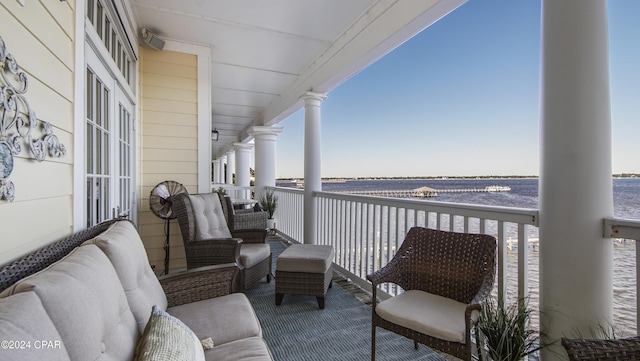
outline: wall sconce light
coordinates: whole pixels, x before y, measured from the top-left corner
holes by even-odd
[[[214,130],[212,132],[211,137],[212,141],[218,141],[219,137],[219,133],[215,127]]]

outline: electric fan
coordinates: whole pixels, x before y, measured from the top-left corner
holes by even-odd
[[[188,193],[185,187],[180,183],[173,181],[163,181],[154,187],[151,191],[149,201],[151,211],[160,218],[165,220],[165,232],[166,236],[164,248],[165,250],[164,273],[168,275],[169,265],[169,259],[170,247],[169,243],[170,227],[170,220],[176,218],[176,217],[172,209],[172,204],[171,197],[183,193]]]

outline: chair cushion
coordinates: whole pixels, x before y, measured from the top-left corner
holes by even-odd
[[[234,361],[241,360],[264,361],[272,361],[273,359],[267,346],[262,338],[258,337],[251,337],[227,343],[219,346],[215,346],[213,349],[205,351],[205,356],[207,361]]]
[[[249,337],[262,337],[262,331],[254,310],[245,294],[235,293],[227,295],[168,308],[167,312],[184,322],[201,340],[211,337],[216,348],[225,343]]]
[[[7,340],[12,342],[0,348],[0,359],[5,361],[38,360],[65,361],[71,360],[55,326],[45,310],[38,296],[33,292],[23,292],[0,299],[0,340]]]
[[[334,256],[334,251],[332,246],[324,245],[317,245],[295,244],[290,246],[281,253],[277,260],[277,271],[295,272],[316,273],[325,273],[329,268],[332,263]]]
[[[410,290],[382,302],[376,306],[376,313],[384,319],[395,324],[447,341],[465,343],[465,310],[467,305],[444,297],[417,290]]]
[[[188,195],[193,209],[195,220],[195,241],[219,238],[232,238],[231,233],[228,227],[220,201],[219,197],[215,192],[208,194],[200,194]]]
[[[32,291],[36,293],[44,308],[56,327],[71,359],[76,360],[127,360],[132,359],[137,341],[141,335],[130,309],[123,289],[117,274],[108,258],[97,246],[87,245],[76,249],[67,256],[44,270],[22,280],[4,291],[3,295],[20,293]]]
[[[266,244],[246,244],[242,243],[240,250],[240,260],[242,264],[245,268],[250,268],[264,260],[269,257],[271,252],[270,245]]]
[[[93,239],[87,241],[82,245],[94,244],[100,248],[108,257],[116,271],[125,291],[129,305],[138,325],[140,332],[144,331],[146,324],[149,319],[149,312],[153,305],[158,305],[162,310],[166,310],[167,304],[166,296],[157,278],[149,264],[147,254],[141,239],[133,224],[127,221],[115,222],[104,232]]]
[[[203,347],[196,335],[182,322],[178,319],[170,315],[154,305],[146,327],[142,336],[136,348],[136,353],[134,357],[134,361],[155,361],[160,360],[183,361],[204,361],[205,359]]]

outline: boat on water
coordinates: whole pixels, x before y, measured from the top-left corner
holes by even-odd
[[[485,187],[485,191],[488,192],[507,192],[511,191],[511,188],[507,186],[503,186],[494,185],[490,186]]]

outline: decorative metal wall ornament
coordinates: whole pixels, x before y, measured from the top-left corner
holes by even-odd
[[[14,163],[14,157],[21,153],[23,143],[28,144],[32,157],[39,162],[46,158],[47,150],[51,157],[63,157],[66,152],[64,145],[60,143],[51,126],[48,122],[38,121],[35,113],[28,103],[24,95],[27,91],[28,81],[26,74],[20,69],[15,59],[7,50],[2,37],[0,37],[0,200],[14,201],[15,185],[7,178],[12,174]],[[40,132],[41,136],[35,135],[37,128],[41,128]]]

